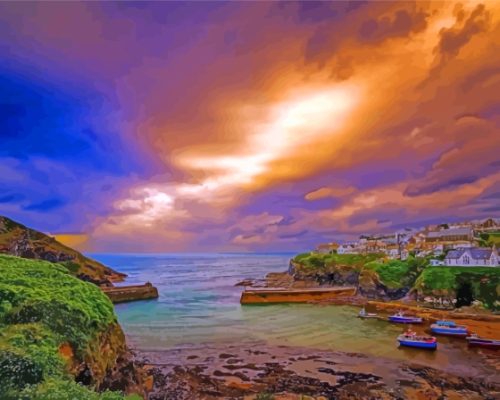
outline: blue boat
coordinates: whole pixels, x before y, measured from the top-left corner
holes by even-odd
[[[450,336],[465,337],[469,334],[468,330],[466,326],[458,325],[453,321],[447,321],[441,320],[443,321],[438,321],[430,326],[432,333],[437,334]]]
[[[409,316],[405,316],[402,312],[400,312],[388,317],[388,321],[395,323],[416,324],[420,324],[423,322],[422,318],[418,317]]]
[[[398,336],[397,340],[398,340],[400,346],[410,347],[431,350],[437,350],[437,341],[435,337],[423,336],[419,336],[414,332],[408,330],[408,331]]]

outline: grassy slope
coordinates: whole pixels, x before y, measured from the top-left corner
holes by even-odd
[[[365,264],[380,258],[380,255],[376,254],[365,255],[349,254],[342,255],[334,254],[303,253],[296,256],[293,260],[307,268],[320,271],[329,265],[336,264],[347,265],[358,271],[362,269]]]
[[[73,382],[72,377],[66,371],[65,363],[59,354],[59,346],[63,343],[71,343],[78,354],[82,354],[90,342],[109,325],[116,322],[113,306],[107,297],[95,286],[72,277],[64,267],[44,261],[24,259],[12,256],[0,255],[0,396],[1,400],[14,399],[52,399],[57,400],[71,399],[108,400],[123,399],[121,395],[114,393],[97,394]]]
[[[498,247],[496,248],[500,247],[500,232],[495,232],[491,233],[480,234],[481,239],[483,239],[488,247],[495,245]]]

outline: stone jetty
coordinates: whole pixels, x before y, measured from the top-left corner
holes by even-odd
[[[120,303],[124,302],[142,300],[159,298],[158,289],[149,282],[142,285],[117,286],[109,287],[101,287],[104,293],[110,298],[113,303]]]
[[[330,287],[328,288],[312,288],[296,289],[278,288],[252,289],[243,291],[241,296],[240,303],[243,304],[260,304],[283,303],[305,303],[329,300],[332,300],[341,297],[351,297],[356,295],[357,288],[353,287]]]

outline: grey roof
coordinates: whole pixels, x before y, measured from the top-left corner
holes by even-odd
[[[445,236],[466,235],[471,235],[472,233],[472,229],[468,227],[463,227],[465,228],[457,228],[445,229],[438,231],[432,231],[427,234],[427,237],[440,237]]]
[[[446,254],[446,259],[457,259],[461,257],[465,252],[470,252],[471,257],[476,260],[479,259],[483,259],[485,260],[490,258],[493,250],[490,248],[472,248],[468,249],[461,249],[449,251],[447,255]]]

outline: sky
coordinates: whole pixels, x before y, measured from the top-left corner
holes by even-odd
[[[296,251],[309,249],[323,242],[352,240],[362,234],[392,232],[406,227],[500,216],[500,2],[314,2],[4,2],[0,3],[0,213],[87,251],[146,252],[249,251]]]

